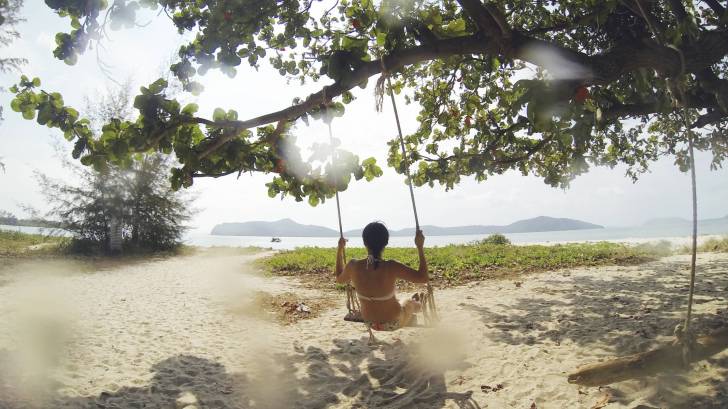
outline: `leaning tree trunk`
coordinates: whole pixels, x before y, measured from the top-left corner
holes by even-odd
[[[584,366],[568,376],[568,382],[586,386],[600,386],[631,379],[655,375],[662,372],[681,370],[685,368],[685,364],[683,352],[683,344],[676,343],[642,353],[614,359],[604,362]],[[692,348],[689,357],[690,363],[705,359],[728,348],[728,328],[724,328],[712,334],[698,338]]]

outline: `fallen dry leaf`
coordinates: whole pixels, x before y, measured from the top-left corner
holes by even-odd
[[[601,409],[608,405],[609,403],[613,401],[611,393],[607,392],[598,402],[593,405],[591,409]]]

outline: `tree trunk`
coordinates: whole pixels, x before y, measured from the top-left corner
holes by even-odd
[[[587,365],[582,367],[567,377],[569,383],[587,386],[599,386],[636,378],[655,375],[661,372],[674,371],[684,369],[683,353],[682,344],[671,344],[646,352],[615,359],[605,362]],[[728,328],[724,328],[712,334],[698,338],[690,355],[690,364],[707,358],[728,348]]]

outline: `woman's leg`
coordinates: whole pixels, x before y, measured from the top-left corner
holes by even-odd
[[[406,326],[411,322],[414,315],[422,310],[422,305],[419,300],[418,294],[416,294],[410,299],[405,300],[402,304],[402,316],[400,322],[400,326]]]

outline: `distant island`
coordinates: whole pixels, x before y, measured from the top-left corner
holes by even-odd
[[[0,209],[0,225],[11,226],[36,227],[49,228],[60,228],[60,223],[56,221],[52,221],[39,218],[32,218],[24,219],[16,217],[15,215],[9,212]]]
[[[600,229],[605,228],[603,226],[567,218],[556,218],[542,216],[518,221],[504,226],[492,225],[477,225],[450,227],[442,227],[430,225],[421,226],[424,232],[429,236],[490,234],[497,233],[518,233],[575,230]],[[217,224],[211,231],[212,235],[232,236],[309,237],[333,237],[338,236],[338,231],[326,227],[300,224],[290,219],[283,219],[271,222],[259,221]],[[391,236],[409,236],[414,235],[414,227],[398,230],[390,230]],[[361,236],[361,229],[355,229],[344,232],[346,236]]]

